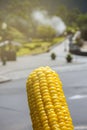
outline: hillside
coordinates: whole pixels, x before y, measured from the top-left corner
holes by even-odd
[[[76,28],[78,26],[84,25],[85,28],[87,26],[86,23],[87,23],[86,21],[87,17],[85,13],[83,12],[87,12],[87,7],[86,9],[87,4],[87,0],[31,0],[0,0],[0,34],[3,35],[2,28],[2,23],[4,22],[8,25],[7,27],[8,30],[6,35],[8,39],[14,38],[19,39],[21,39],[21,41],[25,41],[25,36],[27,40],[30,37],[36,37],[40,34],[36,33],[38,32],[38,23],[33,19],[32,14],[38,10],[41,12],[40,9],[42,10],[47,10],[45,11],[44,11],[48,22],[48,17],[49,18],[54,16],[56,15],[57,17],[58,15],[57,19],[58,21],[58,16],[59,17],[62,19],[67,26],[67,27],[71,26]],[[38,16],[43,19],[43,16],[41,15]],[[47,17],[46,11],[48,12],[48,16]],[[56,24],[48,24],[51,25],[56,25]],[[57,25],[60,22],[57,21]],[[53,20],[55,19],[56,21],[56,18],[54,17]],[[49,20],[50,21],[52,21],[52,18]],[[59,8],[60,6],[60,10]],[[75,10],[72,10],[73,9]],[[38,17],[37,15],[36,16]]]
[[[24,0],[26,1],[23,0],[19,1],[21,0],[16,1],[18,0],[14,0],[12,3],[12,0],[0,0],[0,9],[4,9],[3,10],[9,5],[12,5],[13,2],[16,4],[20,3],[18,2],[25,3],[23,2],[31,3],[32,6],[32,3],[35,3],[37,8],[41,6],[42,7],[48,10],[55,12],[56,9],[58,9],[58,6],[63,5],[64,5],[71,9],[72,8],[78,8],[82,11],[80,12],[87,12],[87,0],[31,0],[33,1],[29,0]]]

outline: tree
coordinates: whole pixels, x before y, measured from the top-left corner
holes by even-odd
[[[77,8],[69,9],[64,5],[60,5],[62,6],[58,7],[57,14],[57,16],[61,17],[63,21],[64,21],[66,25],[71,26],[77,26],[76,21],[78,17],[80,14],[80,10]]]
[[[78,19],[77,20],[78,25],[81,31],[82,37],[84,40],[87,40],[87,13],[85,14],[83,14],[79,15]]]
[[[79,17],[77,19],[78,26],[82,29],[86,29],[85,28],[87,29],[87,14],[83,14],[79,15]]]
[[[67,22],[69,26],[77,26],[77,19],[79,16],[81,14],[79,9],[77,8],[75,8],[69,11],[68,12]]]
[[[65,5],[60,5],[57,10],[57,13],[56,13],[58,17],[62,18],[62,20],[66,23],[67,23],[67,19],[69,10],[67,8]]]
[[[38,26],[37,31],[37,33],[38,37],[43,39],[44,40],[51,40],[56,36],[56,32],[51,26],[43,25],[42,26]]]
[[[21,32],[17,29],[13,27],[9,27],[7,37],[8,40],[14,40],[18,41],[22,43],[23,42],[26,40],[26,36]]]

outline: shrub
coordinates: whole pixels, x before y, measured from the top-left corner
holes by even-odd
[[[66,59],[68,63],[72,62],[72,58],[73,59],[71,54],[67,54]]]
[[[56,54],[55,53],[51,53],[51,59],[54,60],[56,59]]]

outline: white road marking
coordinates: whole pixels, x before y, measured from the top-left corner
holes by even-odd
[[[76,95],[69,97],[70,100],[74,100],[78,99],[87,98],[87,95]]]
[[[77,126],[76,125],[75,130],[87,130],[87,126]]]

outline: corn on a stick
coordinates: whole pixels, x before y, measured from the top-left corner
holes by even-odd
[[[33,130],[74,130],[73,124],[72,121],[66,100],[62,87],[62,82],[61,82],[58,74],[49,67],[41,67],[39,68],[34,70],[29,76],[27,80],[26,88],[27,90],[28,103],[29,105],[31,118],[32,122]]]

